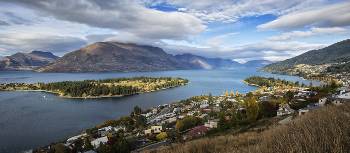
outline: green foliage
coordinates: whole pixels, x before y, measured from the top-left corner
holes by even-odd
[[[89,97],[108,96],[131,95],[146,91],[159,89],[164,88],[173,87],[188,83],[188,80],[178,78],[162,77],[158,78],[144,77],[136,77],[134,78],[119,78],[115,79],[95,80],[73,81],[68,81],[48,83],[26,84],[22,83],[18,83],[0,84],[0,90],[44,90],[60,94],[64,96],[73,97]],[[133,86],[126,84],[117,84],[123,82],[127,82],[136,81],[142,82],[144,86],[145,85],[152,84],[152,86],[145,89],[143,87]]]
[[[246,109],[246,113],[248,121],[253,122],[257,120],[259,113],[259,103],[258,105],[256,97],[252,96],[245,98],[244,104]]]
[[[282,80],[281,79],[269,78],[257,76],[254,76],[250,77],[244,80],[246,82],[250,84],[254,84],[260,86],[260,87],[264,86],[267,87],[271,87],[283,85],[296,86],[298,86],[299,82],[298,84],[294,82],[290,81]]]
[[[128,153],[130,152],[132,148],[131,143],[127,141],[122,133],[118,133],[118,134],[114,136],[109,138],[109,140],[107,144],[101,144],[99,148],[97,150],[98,153]]]
[[[157,136],[156,134],[156,138],[158,141],[162,141],[165,140],[168,136],[166,132],[163,132],[159,133]]]
[[[181,132],[201,124],[203,121],[199,118],[191,116],[188,116],[184,118],[185,119],[179,120],[177,121],[176,126],[175,126],[177,130]]]

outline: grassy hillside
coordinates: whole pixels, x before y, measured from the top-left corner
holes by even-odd
[[[318,50],[313,50],[292,58],[279,62],[268,65],[264,68],[264,70],[274,72],[279,72],[291,68],[295,65],[300,64],[307,64],[311,65],[320,64],[331,63],[337,61],[340,59],[346,58],[350,57],[350,39],[349,39],[342,41],[329,46]]]
[[[350,152],[350,104],[339,106],[330,106],[314,111],[296,119],[290,123],[285,125],[270,126],[270,129],[265,130],[257,128],[253,128],[244,133],[234,134],[228,133],[222,136],[204,138],[181,144],[176,144],[151,151],[146,151],[144,152],[163,153],[253,153],[257,152],[262,153],[280,152],[293,153],[305,152],[320,153],[343,153]]]

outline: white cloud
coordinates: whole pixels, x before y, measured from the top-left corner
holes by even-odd
[[[37,13],[42,16],[52,16],[58,19],[73,22],[84,24],[94,27],[107,28],[130,33],[139,37],[154,39],[183,39],[188,36],[198,34],[205,30],[206,26],[202,24],[201,20],[189,14],[180,12],[163,12],[147,8],[134,1],[124,0],[99,1],[91,0],[78,1],[64,0],[53,0],[49,1],[41,0],[32,1],[22,0],[4,0],[4,2],[19,4],[26,7],[33,8],[33,10],[37,10]]]
[[[281,34],[277,36],[273,36],[268,38],[268,40],[275,41],[281,41],[295,39],[309,37],[314,36],[327,34],[330,35],[335,35],[344,33],[348,31],[346,28],[336,27],[317,28],[314,27],[307,31],[298,31],[286,32]]]
[[[0,33],[0,48],[3,48],[3,50],[6,50],[6,55],[8,55],[12,54],[16,52],[28,52],[34,50],[50,51],[59,55],[62,55],[68,51],[72,51],[86,44],[86,41],[80,38],[67,36],[62,36],[42,34],[33,33],[29,32],[25,33],[19,33],[11,32],[9,33],[5,33],[7,34]]]
[[[229,47],[221,46],[212,46],[188,43],[180,43],[164,44],[158,45],[163,48],[168,52],[174,54],[190,53],[210,57],[216,57],[227,58],[241,61],[245,61],[261,59],[269,60],[274,61],[279,61],[299,55],[307,51],[318,49],[325,47],[330,44],[309,43],[294,41],[285,41],[281,42],[271,41],[262,41],[260,42],[247,44],[245,45],[238,45]]]
[[[183,8],[182,11],[186,12],[195,16],[205,21],[210,22],[216,21],[225,22],[234,22],[243,17],[251,16],[255,16],[268,14],[281,15],[296,11],[303,10],[312,6],[322,6],[327,4],[327,0],[292,0],[288,1],[274,0],[220,0],[199,0],[195,1],[183,0],[143,0],[146,4],[151,5],[155,5],[163,3],[167,3],[173,5]]]
[[[227,33],[212,37],[206,41],[206,45],[207,44],[210,46],[214,46],[216,47],[225,45],[227,40],[233,39],[232,38],[232,37],[239,34],[238,32],[235,32],[231,33]]]
[[[313,10],[302,11],[298,11],[287,14],[280,17],[275,20],[258,26],[259,29],[279,29],[300,28],[310,26],[316,26],[314,25],[330,27],[335,26],[349,26],[350,24],[350,13],[349,9],[350,7],[350,3],[348,2],[344,2],[346,3],[339,3],[312,9]]]

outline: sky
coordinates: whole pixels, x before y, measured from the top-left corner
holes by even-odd
[[[217,57],[226,58],[241,62],[253,60],[263,60],[280,61],[303,53],[310,50],[322,48],[332,44],[350,38],[350,0],[214,0],[91,0],[0,0],[0,56],[7,56],[19,52],[29,52],[33,50],[49,51],[59,56],[78,49],[92,43],[102,41],[115,41],[157,46],[172,54],[190,53],[208,57]]]

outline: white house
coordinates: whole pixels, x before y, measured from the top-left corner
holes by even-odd
[[[83,137],[87,136],[87,134],[85,133],[69,138],[68,140],[67,138],[67,143],[72,143],[77,140]]]
[[[108,137],[106,136],[104,137],[98,138],[92,141],[91,140],[91,145],[94,146],[95,149],[99,147],[101,143],[104,144],[106,144],[108,141]]]
[[[155,133],[158,134],[156,133],[161,133],[162,131],[162,126],[151,126],[151,128],[154,134]]]
[[[200,107],[202,109],[210,107],[209,106],[209,104],[201,104]]]
[[[212,121],[210,120],[204,124],[205,127],[212,128],[217,128],[218,126],[218,122],[216,121]]]
[[[318,101],[319,106],[324,106],[326,104],[327,100],[327,98],[323,98],[319,99],[319,103]]]
[[[151,133],[156,134],[163,132],[162,131],[162,126],[151,126],[151,128],[144,131],[144,132],[147,136],[147,134],[153,134]]]
[[[279,108],[277,112],[277,116],[281,116],[288,115],[294,113],[294,110],[290,108],[291,107],[287,104],[280,104]]]

